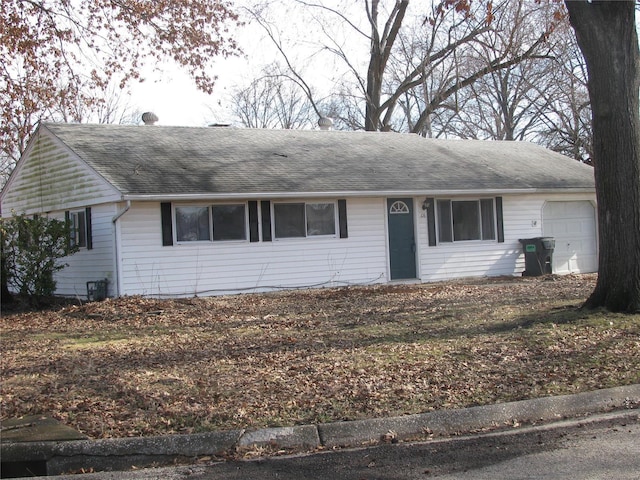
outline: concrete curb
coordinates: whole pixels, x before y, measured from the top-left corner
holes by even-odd
[[[326,447],[351,446],[379,441],[386,435],[398,439],[405,439],[425,434],[438,435],[449,435],[465,433],[486,429],[503,427],[520,423],[546,422],[624,407],[629,407],[640,404],[640,384],[571,395],[539,398],[508,403],[473,407],[465,409],[444,410],[421,414],[387,418],[325,424],[318,426],[322,446]]]
[[[264,447],[279,449],[312,450],[319,448],[354,447],[385,441],[423,438],[427,435],[452,435],[510,426],[522,423],[541,423],[614,410],[640,406],[640,384],[576,394],[542,398],[462,409],[436,411],[428,413],[378,419],[338,422],[328,424],[270,428],[251,431],[239,430],[188,435],[52,442],[13,443],[1,444],[2,462],[36,462],[46,469],[46,475],[58,475],[72,471],[115,471],[164,465],[196,457],[222,455],[231,451]]]

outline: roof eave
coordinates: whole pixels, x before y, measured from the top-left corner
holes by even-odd
[[[595,193],[595,188],[578,187],[574,188],[564,188],[488,189],[453,190],[449,189],[437,190],[396,190],[374,191],[343,191],[309,192],[304,191],[288,192],[269,191],[246,193],[215,193],[161,194],[125,194],[121,199],[132,201],[184,201],[247,200],[253,200],[269,198],[327,198],[350,197],[388,197],[411,196],[482,196],[519,195],[549,193],[586,193],[591,194]]]

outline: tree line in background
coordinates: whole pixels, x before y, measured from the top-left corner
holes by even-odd
[[[584,61],[560,4],[553,1],[511,0],[475,2],[444,0],[409,7],[409,0],[333,1],[278,0],[244,8],[219,0],[210,8],[206,0],[165,0],[158,2],[121,2],[98,0],[80,3],[10,0],[0,6],[0,50],[6,61],[0,72],[1,133],[2,138],[0,175],[6,180],[38,121],[117,123],[137,123],[141,112],[127,100],[125,86],[139,79],[142,65],[170,58],[188,70],[203,91],[211,92],[216,78],[206,71],[213,57],[241,52],[227,29],[238,22],[239,14],[264,31],[281,57],[266,66],[261,74],[236,87],[228,100],[237,123],[250,128],[314,128],[320,116],[332,117],[336,129],[411,132],[434,138],[461,138],[533,141],[587,163],[591,161],[590,110]],[[316,84],[318,61],[308,70],[308,58],[295,58],[302,48],[309,56],[324,55],[336,75],[323,75],[323,85]],[[285,30],[291,31],[294,18],[302,32],[295,38],[287,40]]]
[[[169,59],[188,71],[202,91],[211,93],[216,79],[209,71],[214,58],[241,53],[229,29],[239,21],[238,11],[247,12],[249,21],[259,24],[281,58],[233,95],[232,104],[239,121],[246,126],[269,128],[303,128],[315,125],[318,117],[333,117],[337,129],[411,132],[433,138],[467,138],[533,141],[595,166],[600,255],[598,284],[587,304],[591,307],[603,306],[618,311],[640,311],[640,59],[636,20],[637,0],[604,1],[596,0],[439,0],[411,3],[407,0],[263,0],[246,10],[226,0],[84,0],[5,0],[0,3],[0,136],[1,175],[4,183],[39,120],[125,122],[128,114],[119,104],[118,93],[133,81],[140,81],[143,65]],[[292,23],[295,17],[304,21],[292,42],[283,33],[283,22]],[[308,71],[309,60],[324,55],[332,59],[332,67]],[[297,55],[299,47],[306,48],[307,58]]]
[[[201,90],[211,93],[215,80],[207,71],[213,58],[235,54],[240,50],[227,29],[237,22],[237,17],[226,0],[155,0],[150,2],[134,0],[3,0],[0,4],[0,131],[0,179],[3,185],[39,121],[121,123],[131,122],[137,113],[134,107],[129,106],[125,97],[127,85],[142,80],[141,71],[145,65],[159,64],[169,59],[189,73]]]
[[[535,2],[531,0],[508,0],[472,3],[445,1],[433,3],[429,9],[421,5],[410,12],[408,0],[392,2],[370,1],[346,8],[332,7],[336,2],[310,2],[303,0],[291,0],[281,3],[273,2],[250,11],[250,17],[262,27],[279,52],[281,58],[268,66],[260,76],[233,94],[232,104],[234,113],[243,126],[255,128],[306,128],[315,126],[319,115],[333,118],[336,129],[411,132],[434,138],[453,138],[533,141],[584,162],[591,162],[590,108],[585,64],[562,6],[554,2]],[[338,75],[325,81],[325,85],[313,84],[318,71],[307,68],[306,59],[295,57],[302,45],[311,50],[306,56],[332,55]],[[304,27],[318,32],[315,40],[303,35],[286,41],[280,14],[288,10],[287,19],[297,18]]]

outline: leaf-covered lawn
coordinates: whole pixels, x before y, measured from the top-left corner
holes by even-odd
[[[281,426],[413,413],[584,391],[640,382],[640,315],[623,315],[577,309],[594,287],[595,275],[555,277],[486,279],[445,283],[310,290],[220,297],[165,300],[129,297],[26,313],[4,313],[1,320],[1,418],[33,414],[49,414],[95,438],[184,433],[223,429]]]

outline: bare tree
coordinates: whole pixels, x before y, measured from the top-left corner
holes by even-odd
[[[131,105],[125,91],[114,85],[110,85],[103,91],[88,94],[81,91],[75,92],[71,89],[67,89],[57,99],[52,99],[46,109],[42,108],[37,111],[27,109],[21,110],[24,116],[14,115],[6,128],[12,128],[16,134],[16,139],[19,143],[14,145],[15,153],[9,154],[9,144],[0,153],[0,187],[5,184],[14,168],[20,154],[26,147],[30,132],[37,122],[43,120],[63,122],[90,122],[104,124],[110,123],[125,124],[135,124],[140,121],[141,113],[139,109]],[[32,101],[31,97],[27,97],[24,102]]]
[[[576,42],[575,35],[568,25],[561,29],[564,42],[555,42],[553,51],[554,59],[552,68],[548,69],[547,75],[542,82],[537,85],[539,92],[546,100],[546,108],[538,110],[537,114],[542,122],[533,140],[553,150],[585,163],[592,163],[593,150],[591,112],[591,105],[587,85],[587,72],[584,58]]]
[[[250,85],[245,88],[238,89],[232,94],[231,101],[233,112],[245,127],[254,128],[266,128],[297,129],[313,126],[312,121],[314,110],[306,95],[301,91],[297,84],[282,72],[276,64],[265,69],[262,76],[252,81]]]
[[[79,91],[74,94],[62,96],[57,103],[53,101],[51,106],[46,112],[46,118],[50,121],[105,124],[136,124],[140,122],[142,112],[136,107],[132,105],[128,91],[111,82],[105,88],[95,92]]]
[[[555,59],[553,50],[555,43],[564,43],[564,38],[554,30],[546,39],[544,50],[533,56],[503,69],[493,70],[459,92],[447,103],[448,109],[443,110],[432,120],[436,130],[442,135],[464,138],[506,140],[518,140],[533,139],[543,124],[540,114],[549,107],[548,88],[558,90],[549,78],[553,68]],[[537,40],[540,30],[548,30],[549,6],[518,0],[505,5],[505,11],[492,23],[492,35],[483,35],[489,40],[472,44],[474,62],[489,64],[497,51],[513,50],[515,55]],[[464,70],[465,66],[459,58],[453,57],[460,64],[455,66],[456,70]]]
[[[511,37],[503,35],[495,26],[497,16],[507,10],[508,0],[495,5],[491,2],[474,6],[468,2],[444,0],[433,5],[427,16],[421,4],[419,14],[408,15],[409,0],[386,2],[379,0],[366,1],[360,15],[350,15],[355,9],[336,8],[320,1],[316,3],[303,0],[296,0],[296,4],[314,12],[312,19],[326,35],[326,41],[318,49],[330,53],[341,60],[352,79],[351,84],[343,79],[341,84],[350,96],[343,102],[350,107],[348,117],[353,119],[352,109],[358,96],[364,130],[408,130],[423,133],[437,109],[446,108],[449,99],[487,74],[516,65],[526,59],[539,55],[553,26],[551,21],[538,31],[535,40],[517,49]],[[273,25],[260,13],[254,12],[257,20],[264,27],[282,55],[292,74],[311,99],[310,90],[299,69],[289,56],[287,47]],[[352,43],[346,44],[330,33],[330,22],[353,32],[352,38],[366,43],[369,47],[365,64],[353,55],[355,48]],[[492,56],[482,63],[474,60],[472,46],[493,44]],[[439,83],[428,90],[423,87],[435,81]],[[464,69],[452,66],[465,64]]]
[[[591,156],[591,135],[590,106],[586,83],[586,69],[582,55],[577,46],[574,33],[566,19],[559,19],[547,41],[548,53],[544,58],[536,57],[504,69],[491,72],[460,92],[446,105],[450,108],[440,110],[434,114],[430,127],[430,135],[435,130],[437,136],[451,136],[459,138],[506,140],[526,140],[538,143],[588,164]],[[553,5],[538,5],[531,2],[511,2],[511,15],[502,15],[499,20],[504,24],[495,26],[501,32],[511,32],[510,36],[517,45],[533,41],[536,35],[532,25],[546,23],[557,7]],[[484,50],[478,50],[477,58],[488,58]],[[495,49],[493,45],[483,44],[484,48]]]
[[[168,58],[188,71],[202,91],[211,92],[215,79],[213,75],[207,73],[207,67],[215,57],[235,54],[238,49],[233,39],[229,38],[228,28],[237,18],[226,0],[156,0],[152,2],[97,0],[48,2],[41,0],[3,0],[0,10],[0,103],[0,153],[4,159],[3,170],[17,160],[37,122],[51,117],[52,112],[63,112],[67,118],[77,120],[79,104],[93,106],[104,97],[103,91],[111,84],[123,88],[131,81],[140,79],[142,66],[149,63],[154,64]]]

